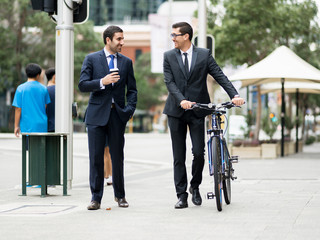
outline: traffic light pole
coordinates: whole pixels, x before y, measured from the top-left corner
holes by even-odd
[[[73,86],[74,82],[74,37],[73,16],[73,12],[72,8],[73,4],[72,0],[57,0],[57,6],[58,10],[56,32],[56,58],[55,62],[56,68],[56,77],[55,116],[55,131],[59,133],[68,133],[67,148],[67,165],[68,173],[67,171],[68,188],[71,188],[73,176],[73,134],[72,111],[73,94],[74,88]]]
[[[206,10],[207,12],[206,4],[206,0],[199,0],[198,3],[198,46],[202,48],[206,48],[207,46],[207,17]]]

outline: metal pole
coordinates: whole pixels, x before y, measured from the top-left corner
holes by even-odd
[[[281,78],[281,97],[282,101],[281,106],[281,157],[285,156],[284,155],[284,136],[285,120],[285,98],[284,85],[285,79],[283,78]]]
[[[198,46],[203,48],[207,48],[207,36],[206,38],[207,30],[207,26],[206,7],[206,0],[199,0],[198,3],[198,27],[199,25],[198,34]]]
[[[68,139],[67,159],[68,165],[68,187],[71,188],[72,178],[73,148],[73,134],[72,113],[73,91],[73,85],[74,79],[73,75],[74,67],[74,38],[73,15],[73,9],[72,11],[73,4],[72,0],[58,0],[58,14],[56,30],[56,82],[55,113],[56,111],[55,120],[55,131],[61,133],[68,133]]]
[[[296,129],[296,144],[295,149],[297,154],[299,150],[299,140],[298,135],[299,121],[298,123],[299,117],[299,89],[296,89],[296,121],[295,125]]]
[[[172,16],[172,8],[173,0],[168,0],[168,8],[169,6],[168,15],[167,25],[168,33],[169,33],[168,35],[169,37],[172,30],[173,19]],[[168,39],[167,42],[167,49],[171,49],[173,45],[172,44],[171,38],[165,38]]]

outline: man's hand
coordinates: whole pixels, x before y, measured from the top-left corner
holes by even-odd
[[[187,100],[182,100],[180,103],[181,108],[186,109],[190,109],[191,108],[193,104],[197,104],[195,102],[191,102]]]
[[[107,75],[103,78],[102,79],[102,83],[103,85],[107,85],[118,82],[120,78],[120,74],[119,76],[118,72],[115,72]]]
[[[236,106],[240,106],[244,104],[245,102],[243,98],[239,97],[234,97],[232,100],[232,104],[233,102]]]
[[[20,136],[20,127],[15,127],[14,132],[15,136],[18,137]]]

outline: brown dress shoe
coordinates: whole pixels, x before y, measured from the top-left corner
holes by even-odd
[[[90,205],[88,205],[87,209],[90,210],[95,210],[100,209],[100,203],[99,203],[96,201],[91,201]]]
[[[129,205],[125,198],[119,198],[121,199],[115,198],[115,201],[118,202],[118,206],[121,207],[125,208],[129,207]]]

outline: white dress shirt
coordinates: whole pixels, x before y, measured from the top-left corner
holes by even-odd
[[[189,70],[190,72],[191,67],[192,55],[193,49],[193,45],[191,44],[190,48],[186,51],[188,60]],[[184,52],[182,50],[180,50],[183,62],[183,65],[185,61]]]
[[[104,48],[104,52],[107,59],[108,64],[108,66],[111,60],[110,54],[111,55],[106,49],[107,48]],[[117,54],[114,54],[114,67],[117,68]],[[102,82],[102,78],[100,81],[100,87],[101,89],[105,89],[105,87]]]

